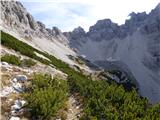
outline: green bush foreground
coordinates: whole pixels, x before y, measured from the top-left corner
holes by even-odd
[[[20,58],[14,55],[8,54],[7,54],[1,57],[1,61],[9,63],[14,65],[26,67],[30,67],[35,65],[37,63],[31,59],[26,59],[20,60]]]
[[[28,108],[32,109],[31,110],[32,119],[45,120],[56,118],[58,110],[64,107],[66,100],[67,102],[68,93],[68,89],[67,82],[64,80],[53,79],[50,75],[48,75],[36,74],[33,79],[32,82],[32,86],[33,86],[28,94],[25,96],[29,104],[28,103]]]
[[[19,66],[20,64],[21,66],[21,62],[20,58],[14,55],[11,55],[7,54],[1,57],[1,61],[2,61],[15,65]]]

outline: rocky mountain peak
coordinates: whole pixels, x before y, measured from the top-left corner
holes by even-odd
[[[151,11],[148,15],[147,18],[143,24],[143,26],[141,28],[141,32],[145,34],[159,33],[160,31],[160,4],[158,4],[156,8]]]
[[[95,25],[94,25],[90,27],[88,32],[86,34],[82,27],[75,28],[70,34],[65,33],[69,39],[69,40],[74,39],[74,42],[77,38],[79,41],[82,36],[87,36],[87,40],[89,38],[93,40],[94,41],[109,40],[113,38],[118,38],[122,39],[129,35],[131,35],[138,30],[139,30],[143,33],[147,33],[147,34],[155,30],[147,30],[149,29],[147,28],[152,29],[153,24],[150,23],[154,23],[156,25],[154,26],[159,26],[158,23],[160,22],[158,22],[160,18],[159,5],[157,5],[157,7],[149,14],[145,13],[147,12],[137,13],[133,12],[129,14],[130,18],[131,19],[126,20],[125,23],[125,24],[119,26],[119,25],[113,22],[109,19],[98,20]],[[145,27],[149,25],[151,26],[149,27]],[[84,39],[83,37],[83,41],[85,41]],[[156,20],[155,18],[156,16]],[[78,37],[75,37],[76,36]]]
[[[106,19],[102,20],[98,20],[97,23],[89,28],[89,32],[87,33],[89,37],[93,40],[97,41],[97,40],[101,41],[103,39],[108,39],[108,40],[116,36],[117,36],[117,34],[119,30],[118,26],[115,22],[114,24],[110,19]]]
[[[106,26],[110,26],[112,23],[113,22],[109,19],[105,19],[101,20],[98,20],[96,24],[94,25],[97,26],[101,26],[105,25]]]
[[[103,29],[116,29],[117,25],[118,24],[113,23],[110,19],[105,19],[101,20],[98,20],[97,23],[89,28],[89,32],[95,31]]]
[[[122,30],[123,28],[125,32],[126,33],[128,34],[131,35],[139,28],[144,25],[145,22],[144,22],[147,18],[148,14],[147,16],[146,12],[138,13],[133,12],[129,14],[130,18],[131,19],[126,20],[124,25],[120,26]]]
[[[54,35],[58,35],[62,34],[61,30],[60,29],[56,27],[52,27],[52,31]]]
[[[152,10],[150,14],[156,17],[160,18],[160,2],[156,7],[156,8]]]
[[[132,28],[134,24],[135,26],[136,24],[136,27],[140,25],[140,23],[141,25],[143,21],[144,23],[144,21],[147,17],[147,16],[146,12],[138,13],[133,12],[128,15],[131,17],[130,19],[125,21],[125,25],[129,25],[130,24]]]
[[[80,42],[85,42],[86,40],[86,35],[87,35],[85,31],[82,27],[78,26],[80,27],[75,28],[72,32],[66,32],[62,33],[71,41],[69,41],[69,45],[73,47],[75,45],[79,45],[82,43]]]
[[[85,33],[84,29],[80,26],[76,28],[71,32],[76,33],[78,33],[85,34]]]
[[[155,9],[160,10],[160,2],[156,7]]]
[[[147,15],[146,12],[138,13],[133,12],[128,15],[132,17],[130,18],[133,20],[140,20],[146,18]]]

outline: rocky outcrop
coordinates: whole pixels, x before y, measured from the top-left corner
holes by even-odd
[[[76,44],[77,47],[81,45],[81,42],[85,42],[87,36],[86,33],[83,28],[79,26],[80,27],[76,28],[71,32],[64,32],[63,34],[70,40],[69,44],[71,47],[75,47]]]
[[[156,32],[160,32],[160,3],[156,8],[152,10],[150,14],[148,15],[148,19],[146,19],[146,20],[141,30],[143,30],[141,31],[147,34],[151,34]]]
[[[20,2],[16,1],[1,1],[1,20],[5,23],[1,25],[4,27],[6,27],[6,25],[12,29],[13,28],[17,31],[19,32],[22,37],[32,39],[32,37],[38,37],[42,38],[43,37],[51,40],[56,39],[56,40],[60,40],[61,43],[67,45],[68,43],[68,41],[61,31],[58,28],[54,27],[52,29],[46,28],[44,24],[38,21],[35,21],[31,14],[27,12],[27,11]]]
[[[98,40],[102,40],[106,39],[104,40],[109,40],[117,36],[118,36],[119,30],[118,25],[114,23],[109,19],[106,19],[102,20],[97,21],[97,22],[93,27],[92,25],[89,29],[89,32],[87,34],[89,37],[90,38],[93,40],[98,41]],[[103,39],[98,39],[101,38]]]

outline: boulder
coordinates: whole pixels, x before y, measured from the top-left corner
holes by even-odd
[[[20,118],[18,117],[13,116],[8,120],[20,120]]]
[[[27,79],[28,79],[26,75],[17,75],[15,78],[18,80],[16,81],[23,82],[27,81]]]

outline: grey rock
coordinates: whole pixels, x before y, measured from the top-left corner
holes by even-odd
[[[63,34],[70,40],[69,45],[72,47],[77,46],[77,47],[81,45],[81,42],[85,43],[86,41],[86,37],[87,37],[86,33],[83,28],[79,26],[80,27],[75,28],[72,32],[64,32]]]
[[[118,25],[114,23],[109,19],[106,19],[102,20],[97,21],[97,22],[93,27],[92,25],[89,29],[89,32],[87,34],[91,39],[97,41],[97,40],[101,40],[105,39],[107,40],[111,39],[116,36],[117,36],[117,34],[119,30]]]
[[[28,15],[26,15],[28,19],[29,24],[31,29],[35,30],[36,28],[36,22],[35,22],[33,17],[28,13],[26,14]]]

